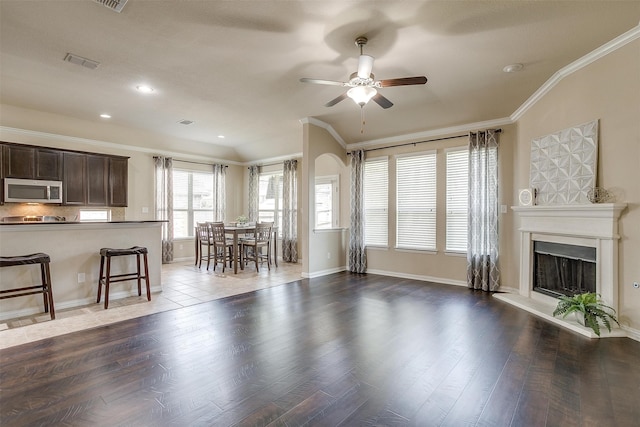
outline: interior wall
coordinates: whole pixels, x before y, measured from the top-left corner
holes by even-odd
[[[518,143],[514,156],[513,192],[512,196],[515,200],[517,189],[528,187],[529,177],[530,143],[532,139],[599,118],[599,137],[597,185],[613,191],[616,195],[618,202],[626,202],[628,206],[621,216],[619,231],[621,237],[619,245],[619,315],[624,325],[638,331],[640,327],[640,289],[633,288],[633,282],[640,282],[640,200],[640,180],[638,174],[640,157],[640,40],[635,40],[563,79],[522,115],[517,124]],[[512,227],[510,248],[515,260],[519,259],[519,224],[516,219]]]
[[[444,283],[466,286],[466,271],[467,265],[466,254],[445,253],[446,241],[446,149],[468,146],[468,137],[463,137],[371,151],[366,153],[367,159],[383,156],[389,157],[389,232],[387,248],[367,248],[367,271],[382,274],[436,281]],[[417,153],[436,150],[437,217],[436,251],[424,251],[396,249],[396,169],[395,156],[408,153]],[[515,125],[503,126],[499,138],[499,205],[509,206],[512,202],[512,189],[510,177],[512,173],[512,162],[515,133]],[[501,283],[508,288],[513,281],[512,277],[517,277],[517,270],[513,271],[511,267],[511,256],[506,246],[509,240],[505,233],[500,232],[500,249]],[[512,220],[512,214],[508,211],[499,215],[499,230],[506,230]]]
[[[154,219],[154,155],[164,154],[163,147],[170,149],[169,153],[177,154],[175,148],[166,141],[158,144],[156,148],[139,148],[138,141],[139,133],[132,131],[128,133],[110,126],[98,126],[94,123],[58,115],[2,105],[0,117],[0,140],[10,142],[56,148],[125,156],[129,156],[128,169],[128,206],[124,208],[111,208],[115,219],[137,221]],[[226,218],[235,218],[243,212],[244,207],[243,188],[243,167],[236,164],[230,164],[227,170],[226,186],[227,200]],[[177,140],[173,142],[184,149],[185,158],[189,157],[191,152],[200,149],[199,162],[226,163],[215,158],[235,157],[235,153],[227,149],[200,143],[199,147]],[[28,214],[59,215],[72,218],[77,208],[48,205],[41,205],[30,210]],[[195,256],[195,247],[193,239],[176,240],[174,247],[174,259],[190,258]],[[25,209],[21,205],[8,204],[0,207],[0,216],[8,216]],[[211,166],[186,163],[183,165],[198,170],[211,170]],[[146,134],[145,139],[151,138]]]
[[[344,270],[346,266],[347,242],[348,237],[346,229],[337,229],[329,231],[314,231],[315,215],[315,191],[316,159],[327,153],[341,163],[341,169],[348,165],[346,149],[336,141],[326,129],[310,123],[303,123],[303,171],[300,188],[304,187],[302,194],[302,203],[299,204],[302,215],[299,230],[303,233],[300,239],[302,243],[302,277],[311,277],[332,272]],[[346,207],[341,205],[342,212]],[[344,214],[341,213],[341,221]]]

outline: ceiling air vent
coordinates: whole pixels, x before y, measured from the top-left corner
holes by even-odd
[[[190,125],[194,123],[193,121],[187,119],[184,119],[177,122],[180,124],[185,125]]]
[[[94,0],[95,2],[103,5],[117,12],[121,12],[128,0]]]
[[[64,59],[65,61],[91,69],[96,69],[100,64],[99,62],[70,53],[67,53]]]

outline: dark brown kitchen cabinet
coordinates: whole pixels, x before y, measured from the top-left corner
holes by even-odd
[[[33,146],[7,142],[0,142],[0,178],[11,178],[34,179],[63,181],[63,205],[102,207],[110,206],[117,207],[126,207],[128,200],[128,157],[68,150],[61,150],[45,147]],[[2,188],[0,184],[0,204],[3,204]]]
[[[128,203],[128,158],[121,158],[109,157],[109,205],[117,207],[126,207]]]
[[[108,206],[108,201],[109,165],[109,158],[104,156],[94,155],[87,155],[87,206]]]
[[[3,177],[29,179],[52,180],[61,180],[63,168],[62,164],[63,158],[63,153],[59,150],[19,145],[2,144],[2,154],[3,165],[2,170]]]
[[[64,161],[63,186],[63,205],[78,205],[82,206],[86,205],[87,199],[87,155],[81,153],[65,152],[63,156]]]

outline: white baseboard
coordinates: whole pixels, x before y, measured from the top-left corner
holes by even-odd
[[[635,329],[627,326],[621,326],[621,330],[622,329],[627,333],[627,337],[629,338],[640,342],[640,330]]]
[[[409,279],[422,281],[426,281],[443,284],[467,287],[466,281],[454,280],[455,279],[444,278],[422,275],[417,275],[398,272],[389,271],[373,269],[367,269],[366,273],[376,274],[386,276],[396,277]]]
[[[309,273],[302,272],[301,275],[304,278],[314,278],[328,275],[344,271],[346,270],[346,266],[342,266],[338,267]]]

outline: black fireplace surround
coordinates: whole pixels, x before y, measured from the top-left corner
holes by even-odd
[[[533,290],[550,296],[557,297],[564,295],[569,296],[587,292],[596,292],[596,248],[539,241],[534,241]]]

